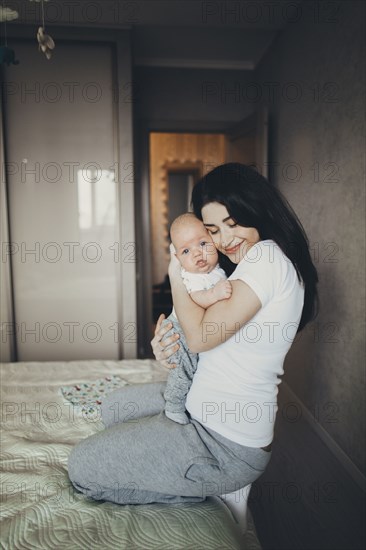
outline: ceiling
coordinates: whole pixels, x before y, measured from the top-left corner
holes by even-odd
[[[296,15],[296,4],[300,5],[302,0],[291,2],[286,0],[138,0],[50,0],[44,3],[46,29],[55,26],[85,28],[132,29],[134,60],[134,64],[140,66],[253,70],[256,66],[276,36]],[[19,12],[19,18],[7,24],[9,30],[10,25],[29,25],[38,27],[42,20],[40,0],[5,0],[5,5]]]

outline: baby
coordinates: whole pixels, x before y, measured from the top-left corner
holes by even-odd
[[[230,298],[232,291],[231,283],[226,280],[226,273],[218,266],[218,254],[210,236],[202,222],[191,213],[186,213],[175,219],[171,226],[170,232],[171,240],[176,252],[176,257],[180,261],[182,279],[191,298],[199,305],[205,309],[218,301]],[[179,350],[168,361],[177,365],[174,369],[170,370],[164,395],[166,401],[165,413],[168,418],[182,424],[188,424],[189,420],[185,410],[186,396],[190,388],[194,374],[196,370],[198,361],[198,355],[189,351],[183,332],[180,326],[173,307],[172,313],[163,321],[163,325],[170,322],[173,324],[173,329],[167,333],[178,332],[180,336],[179,343]]]

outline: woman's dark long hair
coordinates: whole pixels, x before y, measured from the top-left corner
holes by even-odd
[[[192,196],[192,204],[195,215],[202,220],[201,209],[208,203],[217,202],[225,206],[232,219],[241,226],[257,228],[261,240],[271,239],[275,241],[292,263],[297,273],[299,281],[303,282],[305,287],[304,304],[298,332],[317,315],[318,305],[317,283],[318,279],[317,272],[310,255],[308,238],[297,216],[281,193],[264,177],[253,168],[237,163],[229,163],[217,167],[206,175],[194,186]],[[219,253],[220,264],[229,276],[236,267],[225,255]]]

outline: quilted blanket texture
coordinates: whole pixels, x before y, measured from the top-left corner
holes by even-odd
[[[179,550],[259,550],[260,546],[250,513],[248,519],[248,530],[244,538],[238,535],[229,511],[211,498],[201,503],[133,505],[123,506],[104,501],[94,501],[75,491],[67,475],[67,461],[71,448],[79,441],[104,428],[100,418],[100,409],[96,407],[87,413],[80,403],[73,404],[62,392],[61,388],[82,384],[93,388],[100,383],[101,378],[108,377],[119,385],[161,381],[166,379],[168,371],[152,360],[99,361],[90,361],[5,363],[0,365],[1,387],[1,502],[0,547],[5,550],[87,550]]]

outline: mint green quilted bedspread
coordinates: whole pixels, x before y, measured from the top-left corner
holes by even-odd
[[[1,548],[5,550],[79,550],[153,550],[260,550],[251,515],[248,519],[248,530],[244,538],[239,535],[229,512],[214,499],[209,497],[204,503],[132,505],[123,506],[104,501],[94,501],[75,491],[67,476],[67,461],[71,448],[79,441],[104,428],[97,410],[89,414],[66,399],[60,391],[60,387],[98,380],[102,377],[117,377],[127,384],[166,380],[167,372],[157,362],[149,360],[125,360],[117,361],[23,362],[2,364],[0,368],[2,397],[1,439],[2,481],[0,538]]]

